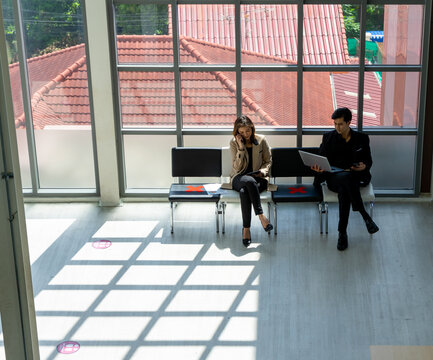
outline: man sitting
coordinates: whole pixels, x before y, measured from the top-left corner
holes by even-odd
[[[372,161],[368,135],[363,133],[358,132],[350,128],[350,124],[352,119],[352,112],[347,108],[337,108],[332,115],[334,122],[335,130],[325,133],[320,146],[319,154],[328,158],[330,165],[345,170],[340,172],[326,172],[316,165],[311,168],[318,173],[315,178],[315,185],[319,187],[321,182],[326,181],[329,189],[338,193],[339,205],[339,220],[338,229],[339,233],[337,249],[341,251],[345,250],[348,246],[347,228],[351,204],[353,211],[359,211],[365,222],[368,232],[372,234],[380,230],[366,211],[360,193],[360,186],[365,186],[369,184],[371,179],[370,169],[372,165]]]

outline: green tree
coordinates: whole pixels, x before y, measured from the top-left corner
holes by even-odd
[[[79,0],[22,0],[22,10],[23,24],[25,32],[27,55],[30,57],[50,52],[84,42],[84,36],[82,10]]]
[[[80,0],[22,0],[22,14],[26,45],[27,57],[33,57],[79,44],[84,42],[84,25],[82,13],[82,5]],[[116,6],[116,21],[118,34],[134,34],[159,35],[168,34],[168,5],[147,4],[149,5],[122,4]],[[11,61],[17,61],[16,33],[12,0],[2,0],[3,14],[5,25],[5,30],[8,46]]]
[[[116,13],[116,24],[117,34],[122,35],[168,35],[168,5],[158,5],[154,4],[142,5],[130,5],[122,4],[120,5],[116,5],[115,9]]]
[[[359,39],[360,35],[360,10],[359,6],[343,4],[342,7],[346,33],[348,38],[355,38]],[[368,5],[366,10],[367,14],[366,19],[366,30],[368,31],[383,30],[384,20],[384,5]]]

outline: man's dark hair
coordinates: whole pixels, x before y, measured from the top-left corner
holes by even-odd
[[[342,108],[337,108],[333,113],[331,117],[333,120],[343,117],[345,122],[347,123],[351,121],[352,119],[352,115],[351,110],[346,107],[340,107]]]

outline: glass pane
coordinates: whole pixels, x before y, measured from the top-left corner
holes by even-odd
[[[10,82],[11,88],[15,123],[17,134],[18,149],[22,184],[23,188],[32,188],[30,171],[28,150],[25,119],[24,112],[22,95],[21,80],[18,56],[16,35],[16,31],[14,21],[13,9],[11,0],[3,0],[1,1],[3,13],[4,27],[6,41],[6,45],[8,57]]]
[[[120,88],[120,100],[122,123],[123,128],[141,128],[145,127],[172,128],[176,128],[176,114],[174,84],[174,74],[162,72],[119,72]]]
[[[58,127],[39,129],[35,129],[35,136],[39,173],[40,184],[41,188],[95,188],[94,164],[92,140],[92,134],[90,126],[82,126],[74,127],[70,126],[65,128]]]
[[[21,176],[22,186],[25,189],[32,188],[32,187],[29,158],[27,138],[26,130],[22,128],[17,128],[16,130],[18,150],[19,159]]]
[[[169,188],[173,180],[171,173],[171,149],[176,146],[176,136],[172,135],[124,135],[124,148],[126,179],[126,186],[128,189],[137,188]]]
[[[242,113],[249,116],[256,126],[263,127],[296,127],[297,121],[297,72],[242,72]]]
[[[366,31],[366,59],[369,63],[386,64],[420,64],[422,51],[422,32],[424,13],[424,5],[367,5]]]
[[[236,86],[236,76],[234,72],[185,72],[181,73],[182,114],[184,127],[227,127],[231,128],[236,117],[236,100],[235,96]]]
[[[370,135],[370,144],[372,153],[373,165],[371,170],[372,176],[372,183],[375,189],[399,190],[408,189],[414,189],[414,174],[416,162],[415,156],[416,144],[416,136],[410,135],[405,136],[399,135],[392,136],[388,135]]]
[[[247,64],[255,63],[256,64],[270,63],[285,64],[296,64],[297,60],[297,5],[272,5],[241,5],[241,35],[242,63]]]
[[[380,92],[375,89],[369,89],[366,82],[365,90],[365,94],[371,94],[373,107],[371,108],[364,108],[364,116],[363,121],[364,127],[374,126],[407,128],[416,128],[418,124],[419,98],[420,84],[420,73],[416,72],[383,72],[374,74],[381,83]]]
[[[184,136],[184,146],[187,147],[228,147],[231,140],[233,136],[231,135],[188,135]]]
[[[322,135],[304,135],[302,138],[302,146],[305,147],[319,147],[322,141]]]
[[[126,63],[169,64],[173,63],[173,46],[170,15],[171,17],[170,5],[162,4],[148,4],[144,5],[132,4],[117,4],[115,7],[115,15],[117,39],[117,54],[119,63]]]
[[[337,104],[337,93],[339,94],[338,98],[341,105],[344,101],[345,105],[348,100],[352,98],[344,93],[345,84],[338,82],[340,86],[338,92],[334,83],[334,74],[329,72],[303,72],[303,115],[302,117],[303,127],[333,127],[334,124],[331,116]],[[357,85],[357,73],[352,74],[349,77],[349,74],[337,74],[340,75],[345,75],[351,79],[352,86],[347,88],[350,89]],[[357,96],[357,90],[354,95]]]
[[[93,148],[91,132],[91,121],[89,101],[82,5],[79,1],[69,2],[54,0],[47,2],[23,2],[22,13],[25,33],[28,70],[36,148],[41,187],[68,188],[95,188],[95,179],[93,161]]]
[[[212,4],[202,5],[188,4],[178,6],[180,58],[181,63],[216,64],[235,64],[235,35],[234,12],[234,5]]]
[[[304,48],[303,60],[304,64],[327,64],[337,64],[341,65],[359,61],[355,58],[357,56],[356,41],[354,46],[354,39],[359,38],[359,7],[348,5],[327,4],[323,5],[304,5],[304,25],[303,23],[304,34],[303,44]],[[349,43],[350,45],[351,53],[349,53]],[[347,39],[350,35],[350,41]]]
[[[266,135],[266,138],[271,148],[282,147],[296,147],[296,139],[297,141],[296,135]],[[256,132],[260,133],[260,129]]]
[[[405,190],[414,188],[415,155],[416,143],[416,136],[408,135],[370,135],[370,144],[373,161],[373,165],[371,170],[372,176],[372,184],[376,190]],[[303,137],[303,146],[320,146],[322,139],[322,135],[308,135]],[[405,171],[401,171],[403,165]]]

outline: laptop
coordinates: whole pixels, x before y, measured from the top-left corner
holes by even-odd
[[[300,150],[298,150],[302,160],[305,165],[310,167],[316,165],[317,165],[322,169],[325,171],[329,172],[334,173],[345,171],[345,170],[340,168],[331,166],[327,158],[323,156],[307,152]]]

